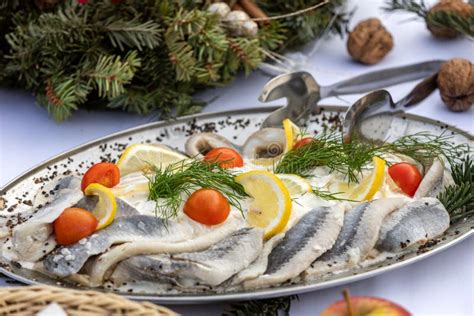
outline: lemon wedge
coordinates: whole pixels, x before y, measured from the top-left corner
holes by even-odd
[[[312,186],[310,182],[306,179],[300,176],[293,174],[277,174],[276,176],[281,180],[283,181],[289,192],[291,197],[302,195],[306,193],[312,192]]]
[[[86,187],[84,193],[87,195],[93,195],[98,197],[98,202],[95,207],[92,213],[96,218],[98,222],[97,230],[101,229],[111,224],[116,215],[117,207],[116,200],[112,190],[100,184],[96,183],[92,183]]]
[[[146,171],[150,166],[155,166],[163,168],[170,164],[188,158],[181,154],[165,148],[152,145],[142,144],[135,144],[127,147],[116,164],[120,170],[121,175],[122,175],[137,171]]]
[[[244,187],[246,192],[253,198],[251,202],[247,215],[247,221],[252,226],[265,229],[265,238],[268,238],[282,231],[288,222],[291,214],[292,205],[289,191],[281,180],[269,171],[261,170],[252,170],[238,175],[235,179],[239,183]]]
[[[290,151],[293,147],[296,142],[301,136],[301,132],[299,127],[289,119],[288,118],[283,120],[282,124],[284,129],[286,142],[285,151],[286,152]]]
[[[383,183],[385,175],[385,171],[386,161],[378,157],[373,157],[373,169],[371,175],[364,177],[358,185],[352,189],[349,195],[349,199],[363,201],[371,200],[375,194],[381,187]]]

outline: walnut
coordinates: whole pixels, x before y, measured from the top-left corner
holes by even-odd
[[[443,63],[438,74],[438,84],[442,101],[453,111],[459,112],[462,111],[466,111],[474,104],[474,66],[468,59],[456,58]]]
[[[352,58],[357,61],[366,64],[374,64],[379,62],[393,47],[393,39],[390,33],[384,28],[379,19],[372,18],[363,21],[358,24],[349,35],[347,46],[348,51]]]
[[[454,29],[441,26],[434,24],[430,19],[430,15],[435,13],[444,11],[445,12],[455,14],[467,18],[470,14],[474,14],[474,7],[468,3],[461,0],[442,0],[439,2],[430,9],[426,18],[427,28],[429,29],[433,36],[447,39],[454,38],[460,35],[460,33]]]

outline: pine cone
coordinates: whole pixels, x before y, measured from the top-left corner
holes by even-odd
[[[440,12],[445,12],[458,15],[467,18],[470,14],[474,14],[474,7],[468,3],[461,0],[442,0],[432,7],[428,13],[426,20],[427,27],[434,37],[449,39],[459,36],[460,34],[459,32],[453,29],[437,25],[431,22],[430,16],[435,13]]]
[[[393,39],[390,33],[384,28],[379,19],[375,18],[371,18],[363,21],[358,24],[349,35],[347,46],[348,51],[352,58],[357,61],[366,64],[374,64],[379,62],[393,47]]]
[[[438,76],[438,84],[442,100],[451,110],[457,112],[466,111],[474,104],[474,65],[467,59],[456,58],[445,62],[441,67]]]

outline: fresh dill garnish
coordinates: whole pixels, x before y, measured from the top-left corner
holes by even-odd
[[[331,172],[336,171],[345,174],[351,182],[356,182],[358,173],[361,172],[363,167],[375,155],[372,146],[368,144],[354,142],[350,144],[343,144],[339,135],[335,133],[326,134],[316,135],[313,141],[299,148],[286,153],[274,169],[275,173],[293,173],[304,177],[308,177],[312,169],[318,166],[325,166],[329,168]]]
[[[312,169],[319,166],[325,166],[329,168],[331,172],[335,171],[344,174],[349,182],[358,182],[358,177],[374,156],[380,156],[387,153],[397,154],[395,153],[403,154],[421,162],[425,163],[439,156],[444,156],[449,161],[456,161],[470,151],[467,144],[455,145],[451,140],[452,137],[443,134],[438,136],[432,135],[428,133],[420,133],[404,136],[393,142],[380,144],[361,142],[356,140],[348,144],[342,143],[341,138],[339,134],[332,133],[328,134],[316,135],[313,141],[304,146],[286,153],[273,170],[277,173],[293,173],[304,177],[308,177]]]
[[[193,159],[189,159],[174,163],[162,168],[153,167],[151,175],[148,175],[149,183],[149,200],[156,201],[156,211],[159,216],[165,219],[169,219],[177,216],[177,212],[188,196],[198,189],[203,188],[215,189],[223,194],[227,199],[231,205],[243,212],[240,202],[240,199],[248,196],[245,191],[242,185],[236,182],[233,175],[229,170],[221,168],[218,163],[207,162]]]
[[[318,197],[325,200],[342,201],[355,202],[354,200],[338,197],[338,195],[344,193],[342,192],[337,192],[333,193],[329,191],[314,187],[312,189],[312,193]]]
[[[253,300],[230,304],[230,310],[222,314],[225,316],[246,316],[250,315],[255,316],[263,316],[278,315],[280,311],[285,315],[289,315],[289,313],[291,306],[291,301],[295,299],[299,300],[297,295],[292,295],[290,296],[273,298],[258,300]]]
[[[451,164],[451,170],[453,179],[455,184],[447,186],[437,197],[442,203],[450,214],[451,223],[464,218],[474,215],[474,163],[469,155],[460,162]]]
[[[444,133],[438,136],[425,132],[422,132],[411,135],[406,135],[391,143],[385,143],[377,150],[381,153],[397,153],[406,155],[418,161],[423,164],[427,164],[434,158],[440,156],[444,156],[450,163],[458,161],[462,157],[469,153],[470,149],[468,144],[463,144],[455,145],[452,141],[452,136],[448,135]]]

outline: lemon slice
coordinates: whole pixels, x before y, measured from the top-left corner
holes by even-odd
[[[284,127],[286,141],[285,152],[287,152],[291,150],[298,139],[301,138],[301,132],[299,127],[289,119],[288,118],[283,120],[283,129]]]
[[[349,192],[349,198],[354,200],[365,201],[372,199],[375,194],[381,187],[383,183],[385,175],[385,171],[386,161],[378,157],[373,157],[373,169],[371,175],[364,177],[360,183]]]
[[[265,231],[265,238],[268,238],[282,231],[288,222],[291,213],[292,205],[290,195],[288,190],[280,179],[270,172],[263,170],[252,170],[238,175],[235,179],[239,183],[244,187],[246,192],[253,198],[251,202],[247,215],[247,221],[251,226],[263,228]]]
[[[117,206],[115,196],[110,189],[100,184],[96,183],[92,183],[86,187],[84,193],[87,195],[94,195],[98,197],[98,202],[92,212],[93,215],[97,218],[98,222],[97,230],[101,229],[111,224],[116,215]]]
[[[312,186],[310,182],[306,179],[300,176],[293,174],[277,174],[276,176],[281,180],[283,181],[289,192],[291,197],[302,195],[309,192],[312,192]]]
[[[144,144],[135,144],[127,147],[116,164],[119,168],[122,175],[137,171],[146,171],[151,166],[155,166],[163,168],[170,164],[188,158],[181,154],[162,147]]]

